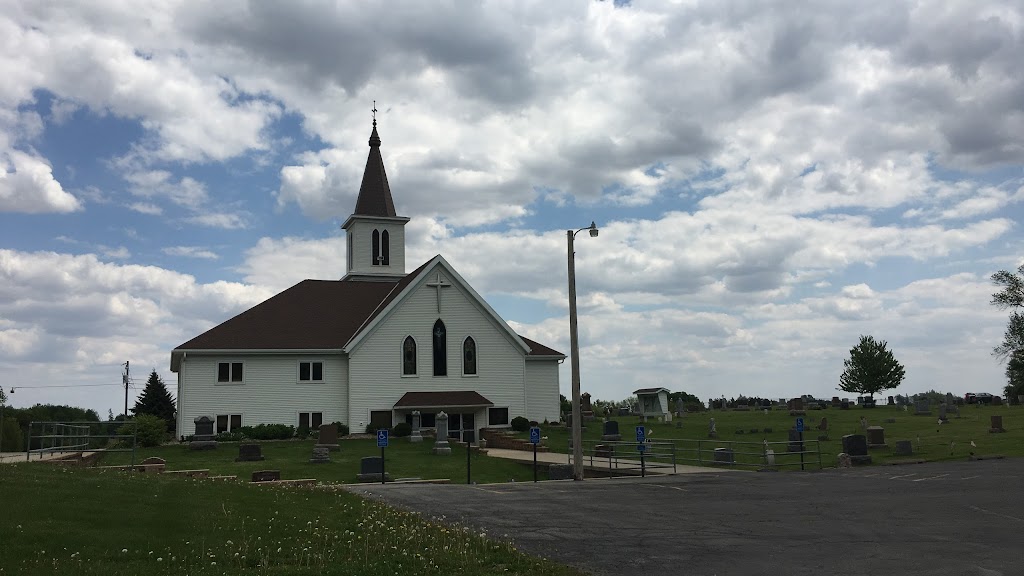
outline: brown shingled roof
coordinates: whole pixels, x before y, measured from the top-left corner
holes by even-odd
[[[376,129],[375,120],[369,143],[370,148],[355,208],[354,215],[386,217],[396,217],[396,212],[379,147],[381,142]]]
[[[222,349],[240,350],[249,349],[341,349],[397,285],[393,282],[363,282],[304,280],[281,293],[222,323],[176,348],[183,350]]]
[[[493,403],[475,391],[444,391],[440,392],[406,392],[393,408],[411,408],[476,407],[493,406]]]
[[[521,335],[520,337],[530,348],[529,356],[549,356],[566,357],[566,355],[562,353],[543,345]]]

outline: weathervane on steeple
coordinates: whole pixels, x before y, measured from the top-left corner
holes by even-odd
[[[376,122],[375,115],[377,111],[377,110],[375,106],[375,100],[373,100],[373,107],[372,111],[373,117],[373,126],[376,127]]]

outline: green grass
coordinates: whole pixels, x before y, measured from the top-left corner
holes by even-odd
[[[341,452],[330,452],[331,463],[309,464],[314,441],[274,441],[260,442],[265,460],[258,462],[235,462],[238,452],[238,443],[220,443],[216,450],[202,451],[190,451],[186,445],[169,445],[152,448],[140,448],[136,453],[136,463],[149,456],[156,456],[167,460],[167,470],[209,469],[212,475],[236,475],[243,480],[248,480],[254,470],[280,469],[283,479],[315,478],[326,483],[356,483],[361,457],[381,455],[380,449],[376,447],[375,439],[365,439],[344,439],[340,441]],[[420,443],[410,443],[407,438],[392,438],[389,447],[385,449],[385,467],[392,479],[414,477],[427,479],[448,478],[454,483],[466,483],[466,450],[452,444],[452,453],[449,457],[432,455],[433,439],[426,438]],[[473,453],[471,462],[472,480],[478,483],[490,483],[532,480],[532,467],[507,460]],[[122,465],[130,463],[131,453],[110,453],[103,458],[101,465]],[[546,468],[539,470],[539,479],[547,479]]]
[[[374,575],[393,574],[536,574],[575,575],[578,571],[519,553],[508,543],[449,524],[429,523],[417,516],[334,489],[262,487],[244,483],[221,482],[88,469],[69,469],[38,463],[0,465],[0,492],[3,496],[3,519],[0,526],[0,574],[94,574],[101,575],[220,574]]]
[[[937,409],[933,409],[933,416],[914,416],[912,407],[905,413],[902,408],[882,406],[872,409],[853,407],[847,411],[834,408],[806,411],[804,436],[808,449],[815,450],[815,441],[820,433],[815,428],[823,416],[829,420],[829,440],[820,442],[824,467],[835,466],[837,456],[842,450],[842,436],[848,434],[863,434],[859,421],[862,416],[867,418],[869,425],[883,426],[888,447],[868,451],[876,464],[904,458],[893,455],[896,440],[911,440],[914,447],[914,457],[931,461],[966,459],[971,451],[979,455],[1001,454],[1008,457],[1024,456],[1024,406],[985,406],[969,405],[961,407],[961,419],[951,415],[948,423],[938,426]],[[795,425],[795,418],[789,416],[787,410],[772,410],[766,416],[761,409],[745,412],[718,411],[684,415],[682,429],[675,428],[676,423],[646,422],[647,428],[653,432],[652,441],[676,441],[678,457],[696,458],[696,443],[679,441],[685,439],[701,440],[702,451],[711,451],[716,447],[729,447],[732,442],[736,451],[760,451],[756,445],[743,446],[740,442],[784,442],[788,440],[787,430]],[[542,434],[548,437],[546,443],[555,452],[568,452],[569,431],[563,427],[542,425]],[[640,423],[638,417],[616,417],[624,442],[635,439],[634,427]],[[583,435],[584,441],[601,441],[602,421],[587,422]],[[988,433],[992,414],[1002,415],[1005,434]],[[777,463],[799,462],[799,458],[787,457],[780,453],[786,450],[785,445],[774,445]],[[718,440],[708,440],[708,422],[713,417],[717,421]],[[748,462],[762,462],[761,458],[747,457]],[[897,422],[891,424],[884,422],[888,418],[895,418]],[[766,435],[762,430],[766,427],[774,430]],[[977,444],[977,449],[970,446],[972,440]],[[814,457],[813,468],[817,468],[817,461]],[[745,434],[735,434],[741,428]],[[750,433],[755,428],[761,432]],[[704,455],[705,464],[709,455]]]

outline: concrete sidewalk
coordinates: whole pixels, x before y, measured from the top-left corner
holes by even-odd
[[[706,467],[677,464],[674,472],[671,468],[648,466],[647,474],[683,474],[706,473],[739,472],[743,470]],[[509,459],[525,463],[533,463],[533,451],[527,451],[493,448],[487,448],[487,456]],[[537,463],[550,464],[569,464],[569,458],[567,454],[551,452],[537,452]],[[592,458],[585,456],[583,460],[585,469],[608,470],[608,458]],[[639,459],[621,459],[617,460],[620,470],[639,470],[641,464]]]

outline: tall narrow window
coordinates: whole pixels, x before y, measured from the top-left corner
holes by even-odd
[[[379,259],[380,255],[380,235],[379,231],[375,229],[372,233],[372,238],[371,243],[372,245],[371,262],[372,265],[379,265],[380,263]]]
[[[434,376],[447,376],[446,339],[446,329],[444,324],[439,318],[434,325],[432,333],[433,347],[433,372]]]
[[[402,349],[403,365],[403,375],[416,375],[416,344],[414,339],[409,335],[404,341]]]
[[[386,230],[384,230],[381,235],[381,260],[382,264],[386,266],[389,265],[389,232]]]
[[[475,340],[471,337],[467,337],[463,344],[463,375],[477,375],[477,357]]]

